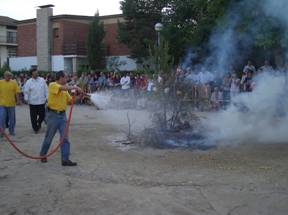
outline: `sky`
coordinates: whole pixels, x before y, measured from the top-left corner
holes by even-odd
[[[0,0],[0,16],[8,16],[14,19],[19,20],[30,19],[36,17],[36,12],[37,6],[51,4],[55,5],[53,12],[54,15],[67,14],[78,15],[82,15],[93,16],[98,8],[100,15],[108,15],[117,14],[121,13],[120,6],[120,0],[82,0],[78,1],[68,0]]]

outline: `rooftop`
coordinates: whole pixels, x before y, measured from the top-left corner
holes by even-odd
[[[9,26],[16,26],[17,24],[17,20],[15,20],[9,17],[5,16],[0,16],[0,25]]]
[[[50,8],[55,6],[51,4],[46,5],[38,6],[38,7],[42,9],[45,8]]]
[[[76,15],[72,15],[64,14],[62,15],[58,15],[52,16],[52,20],[66,19],[83,20],[92,20],[94,16],[90,16]],[[124,16],[121,14],[113,14],[115,15],[110,15],[100,16],[100,19],[105,19],[116,18],[120,18]],[[32,18],[34,19],[30,19],[18,21],[17,20],[16,24],[21,24],[32,23],[36,22],[36,18]]]

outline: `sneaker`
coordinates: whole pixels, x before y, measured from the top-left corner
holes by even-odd
[[[47,163],[47,158],[42,158],[41,161],[41,163]]]
[[[70,160],[63,161],[65,160],[62,161],[62,166],[77,166],[77,163],[75,162],[73,162]]]

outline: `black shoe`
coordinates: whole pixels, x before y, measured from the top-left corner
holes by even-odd
[[[47,163],[47,158],[42,158],[41,161],[41,163]]]
[[[62,166],[77,166],[77,163],[75,162],[70,161],[72,160],[65,160],[67,161],[62,161]]]

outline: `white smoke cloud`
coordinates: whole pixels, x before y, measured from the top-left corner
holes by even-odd
[[[208,139],[219,144],[258,143],[287,143],[288,139],[288,118],[286,114],[288,113],[288,88],[287,75],[281,74],[277,71],[274,71],[274,74],[268,73],[262,74],[255,77],[256,87],[253,92],[241,94],[233,99],[232,104],[225,110],[212,114],[202,122],[207,131]],[[249,50],[249,41],[253,40],[249,34],[244,32],[244,38],[237,38],[235,31],[235,27],[241,15],[241,10],[247,6],[251,7],[256,1],[245,0],[240,4],[232,6],[225,18],[227,19],[226,23],[225,30],[215,30],[210,40],[210,46],[212,51],[211,56],[205,61],[208,62],[212,58],[212,69],[217,72],[218,77],[223,75],[223,71],[228,65],[240,59],[243,53],[241,49],[241,42],[247,42],[247,50]],[[263,11],[266,16],[276,18],[283,28],[288,33],[288,0],[265,0],[260,4],[262,8],[255,8]],[[256,24],[260,20],[254,20],[252,25],[247,28],[253,31],[258,31]],[[287,43],[287,35],[282,38],[283,43]],[[231,14],[236,13],[235,18],[231,20]],[[239,7],[237,13],[235,8]],[[288,58],[288,50],[286,55]]]
[[[253,92],[240,94],[236,97],[234,99],[228,109],[211,115],[202,123],[209,132],[207,134],[211,141],[221,142],[219,144],[231,144],[244,143],[251,141],[258,143],[280,143],[287,142],[288,138],[288,118],[284,113],[288,113],[287,84],[287,77],[284,75],[278,75],[265,73],[258,76],[255,81],[256,83],[256,87]]]

